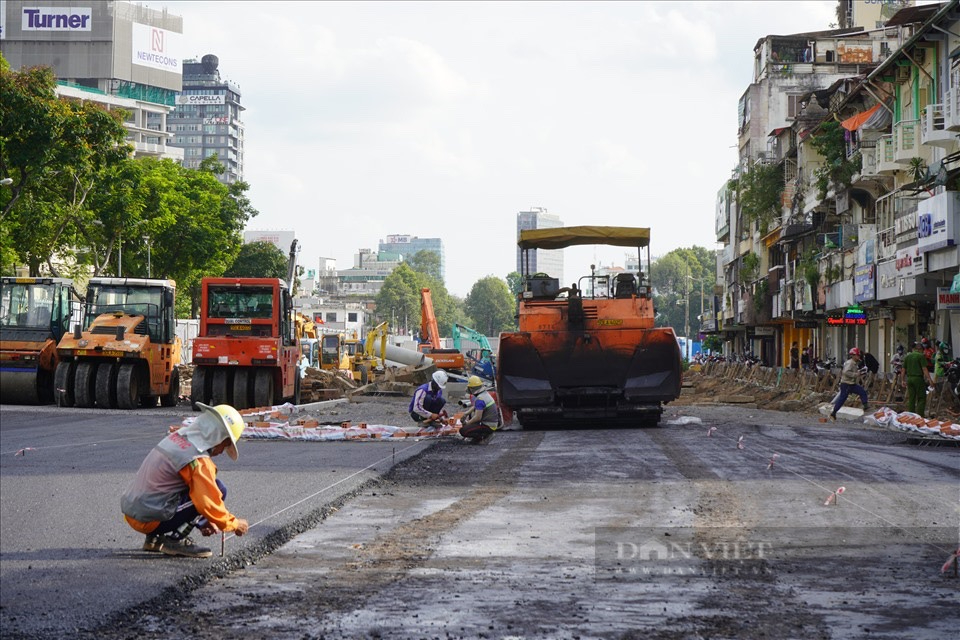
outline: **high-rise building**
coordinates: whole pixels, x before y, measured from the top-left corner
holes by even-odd
[[[526,267],[526,274],[544,273],[564,281],[564,257],[563,250],[552,250],[536,249],[527,252],[528,263]],[[522,230],[554,228],[562,227],[563,223],[559,216],[548,213],[546,208],[540,207],[533,207],[527,211],[522,211],[517,214],[517,239]],[[524,273],[524,266],[521,262],[522,251],[517,247],[517,272]]]
[[[43,2],[4,0],[0,5],[0,39],[4,56],[14,71],[38,65],[51,67],[59,83],[58,94],[76,99],[95,102],[109,109],[122,108],[130,113],[125,123],[135,154],[182,159],[181,150],[168,145],[167,118],[181,89],[181,61],[180,54],[183,25],[183,17],[126,2],[102,0],[89,0],[80,3],[68,0],[47,0]]]
[[[220,77],[218,56],[207,54],[200,61],[185,60],[182,66],[183,82],[181,94],[176,97],[176,108],[167,121],[168,131],[174,136],[170,144],[184,148],[183,166],[194,169],[206,158],[215,154],[226,169],[218,178],[222,183],[231,184],[243,179],[244,128],[241,119],[243,108],[240,103],[241,94],[238,86]]]
[[[379,242],[378,253],[398,254],[402,260],[408,260],[420,251],[431,251],[439,254],[441,279],[445,279],[445,257],[443,243],[440,238],[420,238],[416,236],[404,235],[389,235]]]

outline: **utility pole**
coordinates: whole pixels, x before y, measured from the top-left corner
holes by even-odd
[[[691,349],[689,318],[689,289],[688,280],[692,278],[688,274],[684,280],[685,298],[684,296],[685,308],[684,337],[685,337],[684,358],[688,360]]]

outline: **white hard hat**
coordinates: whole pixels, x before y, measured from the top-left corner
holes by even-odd
[[[435,371],[432,376],[432,380],[442,389],[444,389],[446,385],[448,380],[448,376],[446,372],[442,371]]]

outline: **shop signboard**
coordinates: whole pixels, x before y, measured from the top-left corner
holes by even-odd
[[[950,287],[937,287],[937,311],[960,311],[960,292],[952,292]]]
[[[856,266],[854,273],[854,301],[858,303],[868,301],[872,301],[876,299],[876,294],[875,265],[871,264]]]
[[[918,246],[921,251],[926,252],[957,244],[958,218],[960,211],[960,192],[952,191],[947,191],[918,202],[917,211],[917,228]]]

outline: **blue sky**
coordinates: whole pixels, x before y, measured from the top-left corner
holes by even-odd
[[[833,1],[781,2],[221,2],[146,2],[184,17],[183,56],[218,55],[221,75],[239,85],[245,110],[245,174],[254,206],[260,211],[249,229],[295,229],[302,246],[301,265],[315,269],[320,256],[336,258],[338,268],[348,268],[359,248],[376,249],[379,240],[392,233],[444,239],[447,287],[462,297],[476,280],[487,275],[503,276],[515,269],[515,213],[538,206],[560,216],[566,225],[595,224],[650,227],[654,256],[694,244],[713,249],[715,196],[736,163],[736,103],[752,78],[753,47],[762,36],[825,29],[835,20]],[[588,272],[589,262],[623,264],[622,250],[567,250],[566,281]]]

